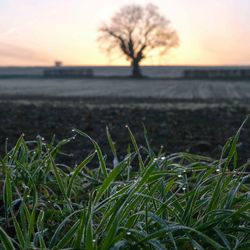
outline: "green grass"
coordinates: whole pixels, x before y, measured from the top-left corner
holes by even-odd
[[[131,144],[128,148],[127,155],[120,161],[114,143],[107,128],[107,139],[114,158],[113,165],[107,164],[107,160],[96,141],[84,133],[78,130],[72,130],[74,134],[92,142],[93,150],[78,166],[66,166],[58,163],[57,159],[61,152],[61,148],[70,141],[74,140],[74,136],[57,144],[53,141],[49,143],[44,142],[41,137],[37,137],[35,141],[27,141],[22,137],[17,141],[16,146],[0,159],[0,249],[113,249],[250,249],[250,188],[249,175],[247,171],[248,163],[238,166],[237,144],[241,129],[224,146],[220,159],[216,160],[206,157],[184,153],[178,153],[166,156],[162,151],[156,153],[152,151],[146,138],[146,147],[139,147],[132,133],[128,127],[128,135],[131,139]]]

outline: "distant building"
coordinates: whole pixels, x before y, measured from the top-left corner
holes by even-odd
[[[250,77],[250,70],[248,69],[193,69],[189,70],[185,70],[183,76],[188,79],[249,79]]]
[[[46,69],[43,71],[43,75],[44,77],[55,78],[74,78],[89,77],[93,77],[94,75],[94,73],[92,69],[88,68],[83,68],[65,67],[60,67],[59,65],[59,68],[52,68]]]
[[[54,66],[56,67],[60,67],[64,64],[60,61],[55,61]]]

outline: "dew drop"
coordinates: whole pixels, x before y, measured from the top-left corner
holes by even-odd
[[[94,243],[97,241],[94,239],[91,241]]]
[[[180,174],[179,173],[178,178],[182,178],[182,175]]]
[[[131,232],[127,232],[126,235],[131,235]]]

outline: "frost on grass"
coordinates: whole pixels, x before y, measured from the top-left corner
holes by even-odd
[[[17,141],[16,146],[2,157],[0,165],[0,198],[0,248],[11,249],[172,249],[250,249],[250,237],[249,233],[250,223],[250,191],[248,163],[239,166],[236,146],[239,138],[240,130],[224,146],[220,159],[213,159],[197,155],[185,153],[179,153],[167,155],[162,152],[158,153],[147,147],[139,147],[130,129],[128,135],[131,139],[131,144],[126,155],[119,161],[109,164],[106,156],[99,145],[90,137],[78,130],[73,130],[74,134],[82,135],[84,140],[90,140],[93,145],[93,151],[80,163],[74,166],[59,165],[57,160],[60,155],[62,146],[74,138],[65,139],[56,145],[53,140],[50,144],[38,137],[32,142],[26,142],[23,136]],[[119,160],[111,135],[107,133],[108,139],[113,157]]]

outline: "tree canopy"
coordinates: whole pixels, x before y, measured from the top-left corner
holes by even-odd
[[[146,58],[152,51],[156,51],[157,54],[162,55],[166,54],[169,50],[169,49],[177,46],[179,42],[178,36],[175,30],[170,27],[170,21],[160,14],[157,6],[150,4],[144,6],[132,4],[122,7],[119,11],[114,14],[109,23],[103,24],[99,29],[99,36],[98,40],[100,41],[102,47],[109,53],[120,52],[130,62],[133,69],[133,77],[141,77],[140,62]]]

